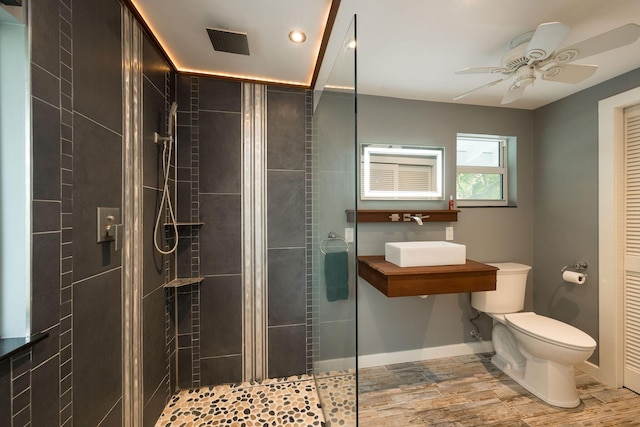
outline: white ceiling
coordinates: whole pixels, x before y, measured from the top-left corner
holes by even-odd
[[[542,22],[561,21],[572,30],[560,47],[570,45],[631,22],[640,23],[640,0],[342,0],[318,80],[320,84],[325,81],[353,16],[357,14],[358,92],[391,97],[448,102],[455,96],[497,79],[496,75],[455,75],[456,70],[473,66],[498,66],[502,55],[508,51],[510,41],[520,34],[534,30]],[[233,0],[191,0],[179,3],[171,0],[133,0],[135,4],[179,71],[192,71],[306,85],[310,84],[330,6],[331,0]],[[628,46],[573,62],[599,65],[596,73],[584,82],[573,85],[537,79],[533,87],[528,87],[523,98],[507,106],[513,108],[534,109],[636,68],[640,67],[640,40]],[[205,27],[228,28],[249,33],[250,57],[213,51]],[[455,102],[467,104],[498,106],[510,82],[503,82]],[[300,46],[292,45],[287,38],[289,30],[301,27],[307,34],[307,42]]]

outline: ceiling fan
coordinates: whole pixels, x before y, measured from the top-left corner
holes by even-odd
[[[515,78],[500,103],[505,104],[513,102],[522,96],[526,87],[533,84],[538,74],[545,80],[573,84],[578,83],[592,76],[597,69],[597,65],[570,64],[571,62],[623,46],[635,42],[640,36],[640,25],[630,23],[556,51],[558,47],[570,32],[569,28],[560,22],[547,22],[539,25],[536,30],[521,35],[512,40],[510,44],[510,50],[502,57],[500,67],[474,67],[458,70],[455,74],[500,74],[504,77],[452,98],[457,100],[482,89],[491,87],[503,81]]]

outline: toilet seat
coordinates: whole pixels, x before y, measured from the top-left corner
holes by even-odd
[[[596,346],[595,340],[590,336],[584,332],[570,325],[560,321],[531,312],[517,312],[503,315],[508,325],[524,334],[528,335],[534,338],[542,340],[564,348],[575,350],[593,350]]]

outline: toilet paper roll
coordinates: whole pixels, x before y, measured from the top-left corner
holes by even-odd
[[[565,270],[562,275],[563,280],[564,280],[570,283],[580,284],[584,284],[586,280],[586,275],[583,273]]]

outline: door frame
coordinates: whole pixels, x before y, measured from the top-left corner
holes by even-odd
[[[608,349],[599,353],[599,366],[591,368],[588,373],[609,386],[623,387],[623,322],[622,311],[623,307],[624,247],[624,145],[623,118],[624,108],[640,102],[640,88],[636,88],[599,101],[598,165],[599,175],[598,195],[599,206],[599,349]]]

